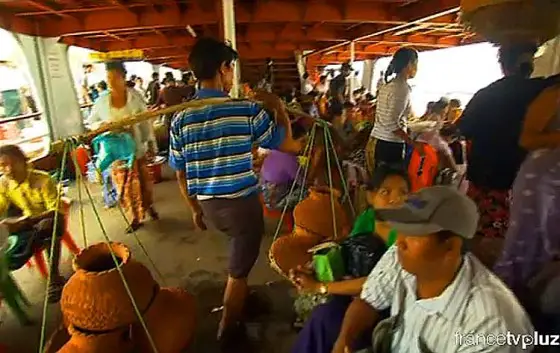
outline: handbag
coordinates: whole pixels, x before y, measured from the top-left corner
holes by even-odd
[[[404,312],[404,308],[403,308],[406,296],[406,292],[400,294],[400,301],[399,310],[395,316],[392,316],[379,322],[374,329],[372,335],[372,353],[391,353],[392,347],[393,336],[398,327],[401,323]]]
[[[310,249],[309,252],[313,254],[312,258],[315,275],[317,280],[322,283],[334,282],[340,280],[344,275],[344,263],[341,248],[339,244],[332,242],[327,242]]]

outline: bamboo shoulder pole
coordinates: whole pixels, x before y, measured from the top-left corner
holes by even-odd
[[[215,105],[235,101],[235,100],[228,97],[220,97],[218,98],[196,99],[187,102],[157,110],[142,112],[125,118],[118,121],[110,122],[94,130],[70,137],[72,139],[80,141],[89,141],[94,137],[105,132],[118,130],[141,122],[156,118],[162,115],[170,114],[189,109],[198,108],[210,105]],[[328,124],[330,124],[323,120],[315,118],[308,114],[296,109],[286,107],[286,111],[296,117],[310,119]],[[66,139],[62,139],[56,141],[51,144],[51,149],[50,153],[56,153],[62,151]],[[261,101],[254,101],[262,104]]]

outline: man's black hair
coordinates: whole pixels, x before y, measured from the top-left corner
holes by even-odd
[[[107,82],[103,80],[98,83],[98,87],[104,90],[107,90],[108,88]]]
[[[531,75],[534,68],[532,60],[529,62],[520,62],[521,56],[528,55],[534,56],[538,49],[537,45],[533,43],[527,43],[525,44],[503,45],[500,47],[498,52],[499,56],[499,61],[505,74],[511,75],[513,74],[517,74],[528,77]]]
[[[470,249],[471,245],[471,241],[460,236],[450,231],[441,231],[437,233],[435,233],[436,239],[437,239],[439,243],[443,243],[454,237],[459,237],[462,241],[461,254],[463,254],[467,253]]]
[[[200,38],[192,49],[189,56],[189,64],[195,76],[198,80],[209,80],[215,77],[223,63],[229,66],[238,59],[238,53],[225,43],[212,38]]]
[[[152,75],[152,79],[155,80],[159,79],[159,73],[157,72],[153,72]]]
[[[126,77],[126,72],[127,74],[124,64],[124,62],[120,61],[110,61],[105,64],[106,68],[106,71],[114,71],[119,72],[124,76]]]

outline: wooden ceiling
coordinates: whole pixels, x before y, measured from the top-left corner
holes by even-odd
[[[241,56],[246,64],[252,62],[262,64],[264,58],[270,57],[276,59],[293,58],[294,51],[318,50],[317,54],[311,56],[318,65],[343,62],[349,59],[349,46],[346,41],[369,35],[355,43],[356,60],[367,59],[390,54],[402,45],[411,45],[420,50],[449,47],[472,42],[476,40],[457,23],[459,0],[235,0],[237,44]],[[221,1],[215,0],[1,0],[0,5],[0,27],[20,33],[51,37],[61,37],[61,42],[100,51],[131,49],[143,49],[149,61],[178,68],[186,68],[189,49],[195,42],[195,36],[220,36],[222,15]],[[338,47],[324,51],[333,45]]]

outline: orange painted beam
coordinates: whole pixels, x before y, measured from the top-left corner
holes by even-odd
[[[104,10],[85,12],[80,19],[68,18],[52,21],[26,16],[17,17],[17,21],[7,19],[11,14],[0,11],[0,25],[11,31],[49,37],[84,34],[115,30],[173,27],[183,27],[189,25],[206,25],[215,24],[221,20],[220,16],[214,11],[204,11],[196,3],[192,3],[187,12],[182,12],[176,7],[164,7],[159,12],[150,8],[136,14],[126,11]],[[383,21],[391,19],[389,7],[382,3],[349,2],[343,12],[339,7],[328,3],[314,2],[304,4],[296,0],[272,0],[264,2],[258,2],[253,11],[240,5],[236,10],[236,23],[303,22],[359,22],[376,20]]]

